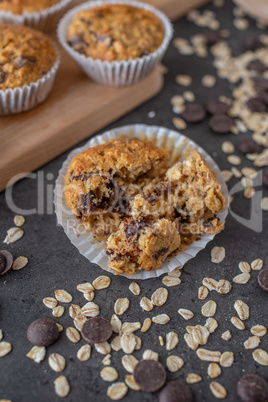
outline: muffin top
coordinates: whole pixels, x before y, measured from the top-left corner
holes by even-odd
[[[28,27],[4,24],[0,24],[0,90],[12,89],[16,87],[21,87],[36,81],[41,78],[51,69],[55,62],[57,57],[56,51],[50,39],[44,34]]]
[[[151,12],[144,9],[127,5],[107,4],[78,12],[73,18],[68,28],[67,35],[67,42],[78,52],[94,59],[99,59],[103,61],[126,60],[138,58],[149,54],[155,51],[161,44],[164,38],[164,26],[157,16]]]
[[[62,0],[7,0],[1,0],[0,3],[0,12],[1,10],[5,11],[9,11],[15,14],[21,14],[24,12],[33,13],[31,12],[40,11],[46,9],[60,2]]]

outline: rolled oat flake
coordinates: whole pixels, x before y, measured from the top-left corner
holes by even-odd
[[[173,382],[168,383],[161,391],[159,395],[159,402],[193,402],[193,394],[190,388],[185,384],[181,382],[175,381],[171,381]]]
[[[251,375],[246,375],[239,380],[237,387],[237,391],[238,395],[243,402],[266,402],[268,399],[268,384],[263,377],[253,374],[249,374]]]
[[[155,360],[146,360],[148,359],[140,361],[135,367],[134,372],[134,378],[137,384],[140,386],[141,390],[148,392],[154,392],[162,388],[165,383],[166,379],[166,372],[162,364]]]
[[[113,331],[112,326],[109,321],[102,317],[93,317],[95,318],[91,318],[84,323],[82,329],[81,333],[83,337],[87,342],[92,343],[101,343],[107,341],[112,335]]]

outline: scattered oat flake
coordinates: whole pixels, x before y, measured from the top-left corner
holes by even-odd
[[[231,332],[229,330],[225,331],[224,333],[222,333],[221,337],[223,340],[228,341],[230,340],[232,336],[231,337]]]
[[[268,211],[268,197],[264,197],[261,202],[261,206],[262,210],[267,211]]]
[[[142,346],[142,342],[141,338],[136,335],[135,334],[136,344],[135,350],[140,350]]]
[[[48,362],[51,369],[56,372],[62,372],[64,369],[66,364],[65,359],[63,356],[57,353],[54,353],[49,356]]]
[[[175,79],[177,84],[184,86],[188,86],[192,84],[192,78],[188,75],[186,75],[180,74],[175,77]]]
[[[232,287],[231,283],[229,281],[221,279],[218,283],[216,287],[216,291],[221,294],[226,294],[230,292]]]
[[[194,317],[194,313],[190,310],[186,309],[179,309],[178,312],[185,320],[189,320]]]
[[[72,319],[73,317],[73,319],[81,314],[81,307],[75,304],[72,304],[69,308],[69,314]]]
[[[77,358],[81,361],[86,361],[90,359],[91,355],[91,346],[89,345],[84,345],[78,350],[77,354]]]
[[[88,302],[82,307],[81,311],[81,315],[85,317],[97,317],[99,315],[100,311],[100,309],[98,305],[93,302]]]
[[[34,346],[27,354],[26,356],[34,361],[34,362],[39,363],[44,360],[44,359],[46,355],[46,348],[44,347]]]
[[[111,279],[107,276],[100,276],[94,280],[92,284],[95,289],[97,290],[101,290],[109,287],[111,282]]]
[[[238,266],[241,272],[245,273],[249,273],[251,269],[250,265],[248,265],[250,264],[244,261],[241,261]]]
[[[111,352],[111,348],[110,344],[106,341],[105,342],[99,343],[95,343],[94,346],[97,352],[103,355],[106,355],[110,353]]]
[[[187,124],[186,124],[185,120],[181,119],[183,118],[178,117],[174,117],[172,120],[174,126],[179,130],[183,130],[187,128]]]
[[[143,310],[148,311],[148,312],[152,310],[154,306],[153,305],[151,301],[151,300],[146,297],[143,297],[140,301],[140,306],[141,306]]]
[[[181,271],[182,267],[180,266],[178,267],[177,267],[170,272],[169,271],[168,276],[174,277],[176,278],[180,278],[181,274]]]
[[[184,363],[183,359],[178,356],[174,355],[172,355],[168,357],[166,361],[167,367],[170,372],[174,372],[173,373],[178,371],[183,367]]]
[[[219,247],[215,246],[211,251],[211,261],[215,263],[219,263],[223,261],[225,257],[225,248],[223,247]]]
[[[65,309],[63,306],[56,306],[56,307],[52,309],[52,315],[57,318],[61,317],[64,313]]]
[[[233,282],[237,283],[238,284],[245,284],[249,281],[250,277],[251,277],[249,273],[242,273],[238,275],[233,278]]]
[[[231,320],[232,324],[238,329],[240,330],[244,330],[245,329],[245,325],[244,325],[243,321],[242,321],[237,317],[232,317]]]
[[[233,177],[233,173],[229,170],[222,170],[221,172],[224,180],[226,183]]]
[[[57,327],[58,327],[58,331],[61,332],[63,331],[63,326],[60,324],[56,323]]]
[[[215,85],[216,81],[216,77],[212,75],[208,74],[204,76],[203,77],[201,81],[201,84],[206,87],[209,88],[213,87]]]
[[[208,371],[207,371],[210,378],[216,378],[220,376],[221,374],[221,368],[217,363],[213,362],[211,363],[210,363],[208,367]]]
[[[215,301],[209,300],[211,301],[206,302],[202,307],[202,315],[206,317],[213,317],[215,315],[217,307],[217,305]]]
[[[179,342],[179,338],[177,334],[173,331],[172,331],[166,334],[166,349],[169,351],[173,350],[177,346]]]
[[[260,337],[256,335],[253,336],[248,338],[244,343],[245,350],[246,349],[254,349],[258,347],[261,341]]]
[[[199,286],[198,293],[198,298],[201,300],[205,300],[207,297],[209,293],[209,291],[207,287],[205,286],[201,286],[200,288]]]
[[[265,326],[261,325],[257,325],[253,326],[250,330],[253,335],[262,336],[266,335],[267,331],[267,328]]]
[[[13,270],[19,270],[25,267],[28,263],[28,258],[24,257],[25,256],[21,256],[19,257],[14,261],[13,266],[12,265]]]
[[[158,315],[152,318],[152,322],[156,323],[157,324],[165,325],[166,324],[170,321],[170,317],[166,314],[161,314],[159,315]]]
[[[128,298],[121,298],[117,299],[114,306],[114,310],[117,315],[122,315],[129,307],[129,305],[130,303]]]
[[[57,290],[53,293],[55,293],[55,298],[59,301],[63,303],[69,303],[71,302],[73,298],[72,298],[71,294],[64,290]]]
[[[74,343],[76,343],[80,341],[81,337],[81,336],[77,329],[73,327],[68,327],[66,330],[66,335],[69,340]]]
[[[236,310],[238,315],[241,320],[247,320],[249,317],[249,306],[247,304],[240,300],[237,300],[234,304],[235,310]]]
[[[127,386],[131,389],[135,391],[139,391],[140,389],[140,388],[136,382],[135,381],[134,376],[130,374],[125,377],[125,382]]]
[[[113,384],[108,388],[107,393],[107,395],[110,399],[115,400],[120,400],[127,394],[128,390],[128,388],[126,384],[122,382],[118,382]]]
[[[136,282],[132,282],[129,287],[129,289],[133,294],[137,296],[138,295],[139,295],[141,291],[140,287]]]
[[[118,373],[116,369],[112,367],[108,366],[106,366],[101,370],[100,375],[103,380],[107,382],[112,382],[118,379]]]
[[[231,367],[234,361],[234,356],[233,352],[225,351],[227,352],[222,353],[220,360],[220,365],[223,367]]]
[[[87,320],[87,318],[82,316],[76,316],[73,320],[73,322],[77,330],[81,332],[82,328],[84,324]]]
[[[240,157],[236,155],[229,155],[227,158],[228,162],[233,165],[237,166],[241,164],[241,162],[242,162]]]
[[[94,300],[95,295],[94,291],[90,291],[92,292],[84,292],[83,294],[84,298],[88,301],[90,301]]]
[[[153,305],[157,306],[161,306],[166,303],[168,296],[168,290],[165,288],[158,288],[153,294],[151,298],[151,301]]]
[[[164,347],[165,343],[163,337],[161,336],[158,337],[160,345],[163,347]]]
[[[20,227],[24,225],[25,221],[25,220],[24,216],[20,215],[15,215],[14,218],[14,224],[18,227]]]
[[[113,314],[111,318],[111,321],[110,322],[112,326],[113,330],[113,332],[118,333],[119,333],[122,327],[122,323],[118,316],[115,314]]]
[[[221,352],[217,351],[211,351],[203,348],[199,348],[196,352],[197,356],[202,360],[205,361],[216,362],[220,362],[221,354]]]
[[[52,297],[48,297],[43,299],[43,304],[47,307],[51,309],[54,309],[57,305],[58,303],[56,299]]]
[[[252,354],[255,361],[259,364],[263,366],[268,366],[268,353],[264,350],[260,349],[256,349]]]
[[[263,260],[259,259],[255,259],[251,264],[252,271],[253,270],[258,270],[262,269],[263,265]]]
[[[210,383],[210,387],[211,391],[216,398],[221,399],[225,399],[227,395],[227,391],[226,390],[222,385],[215,381],[213,381]]]
[[[3,243],[10,244],[14,243],[22,238],[24,234],[24,231],[20,228],[16,227],[12,227],[7,231],[7,235]]]
[[[150,318],[146,318],[143,323],[142,328],[141,326],[141,331],[142,333],[146,332],[150,329],[152,322]]]
[[[136,339],[134,334],[132,333],[128,333],[124,332],[121,337],[121,346],[124,353],[129,354],[133,353],[133,352],[135,349],[136,343]]]
[[[128,373],[133,373],[135,367],[138,362],[138,360],[132,355],[124,355],[122,358],[122,364],[126,371],[130,372]]]
[[[77,287],[77,289],[79,292],[86,293],[92,292],[94,289],[94,288],[91,283],[87,282],[87,283],[78,284]]]
[[[117,336],[112,340],[111,345],[111,347],[114,351],[118,351],[122,349],[121,344],[121,338],[118,336]]]
[[[185,334],[184,335],[184,339],[190,349],[195,350],[198,348],[199,344],[196,340],[194,340],[192,335],[188,333],[187,333]]]
[[[141,327],[141,323],[139,322],[126,322],[122,325],[121,332],[121,333],[126,332],[132,333],[140,329]]]
[[[69,394],[70,390],[70,386],[65,376],[61,375],[54,381],[55,391],[56,395],[60,397],[65,397]]]
[[[202,381],[202,377],[200,375],[193,373],[189,373],[187,376],[186,381],[188,384],[192,384],[197,383]]]
[[[211,334],[212,333],[216,331],[214,330],[216,330],[218,326],[218,322],[213,318],[211,318],[211,317],[207,319],[206,322],[205,326]]]
[[[224,141],[222,144],[221,148],[223,152],[227,154],[231,154],[235,151],[235,147],[234,147],[233,143],[232,143],[229,141]]]
[[[255,194],[255,189],[251,187],[247,187],[244,192],[244,197],[248,199],[251,199]]]
[[[245,18],[235,18],[233,21],[234,26],[239,30],[243,31],[244,30],[248,29],[249,25],[249,21]]]
[[[181,279],[177,277],[173,277],[173,276],[168,275],[166,276],[162,279],[162,283],[167,286],[170,287],[176,286],[181,284]]]
[[[145,360],[153,360],[158,361],[158,353],[155,352],[149,349],[146,349],[143,353],[142,357],[144,361]]]

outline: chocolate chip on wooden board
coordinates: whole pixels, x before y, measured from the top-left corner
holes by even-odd
[[[31,343],[36,346],[48,346],[52,344],[58,339],[59,333],[58,327],[55,321],[52,320],[47,318],[42,318],[34,321],[29,327],[27,331],[27,337],[30,343]]]
[[[1,250],[0,253],[0,275],[3,275],[10,271],[12,267],[13,263],[13,258],[12,254],[5,250]]]
[[[252,112],[261,113],[265,112],[266,110],[266,106],[260,99],[256,98],[252,98],[247,101],[247,106]]]
[[[190,103],[192,104],[187,104],[185,107],[185,109],[182,114],[182,117],[188,122],[196,123],[202,121],[206,116],[206,112],[203,106],[197,103]]]
[[[263,377],[256,375],[246,375],[239,380],[237,387],[237,391],[238,395],[243,402],[267,402],[268,398],[268,384]]]
[[[81,333],[83,337],[87,342],[92,343],[101,343],[106,341],[112,336],[113,330],[111,325],[109,321],[102,317],[93,317],[95,318],[91,318],[84,323]]]
[[[190,388],[185,384],[181,382],[173,381],[169,383],[161,390],[161,391],[159,395],[159,402],[193,402],[193,394]]]
[[[214,132],[223,134],[228,133],[230,132],[234,122],[232,118],[224,114],[216,114],[212,116],[209,121],[209,125]]]
[[[267,69],[266,65],[260,60],[258,59],[254,59],[250,61],[247,66],[247,69],[252,70],[259,72],[263,72]]]
[[[262,289],[266,290],[267,292],[268,290],[268,269],[263,269],[258,275],[258,282]]]
[[[262,150],[261,149],[260,145],[256,143],[253,139],[249,138],[244,138],[238,142],[237,147],[238,151],[245,155],[247,154],[258,153]]]
[[[136,382],[143,391],[150,392],[154,392],[160,389],[164,386],[166,379],[166,372],[162,364],[155,360],[146,359],[141,361],[135,366],[134,373],[134,378]]]
[[[268,188],[268,169],[265,169],[262,174],[262,182],[265,187]]]
[[[209,101],[206,106],[207,111],[212,114],[225,114],[229,112],[230,106],[226,104],[226,103],[216,99],[213,99]]]

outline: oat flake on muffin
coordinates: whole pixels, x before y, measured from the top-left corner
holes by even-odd
[[[56,51],[48,36],[40,32],[27,27],[4,24],[0,24],[0,90],[12,89],[33,83],[48,73],[55,63],[57,58]]]
[[[152,53],[159,48],[163,41],[165,33],[164,27],[162,23],[156,15],[149,11],[144,9],[127,5],[115,4],[107,4],[78,12],[74,17],[68,28],[67,37],[68,43],[78,52],[94,59],[98,59],[103,61],[124,60],[129,60],[138,58]]]
[[[25,12],[30,13],[32,13],[38,11],[44,10],[53,6],[61,1],[62,0],[0,0],[0,10],[7,11],[9,11],[15,14],[21,14]]]

